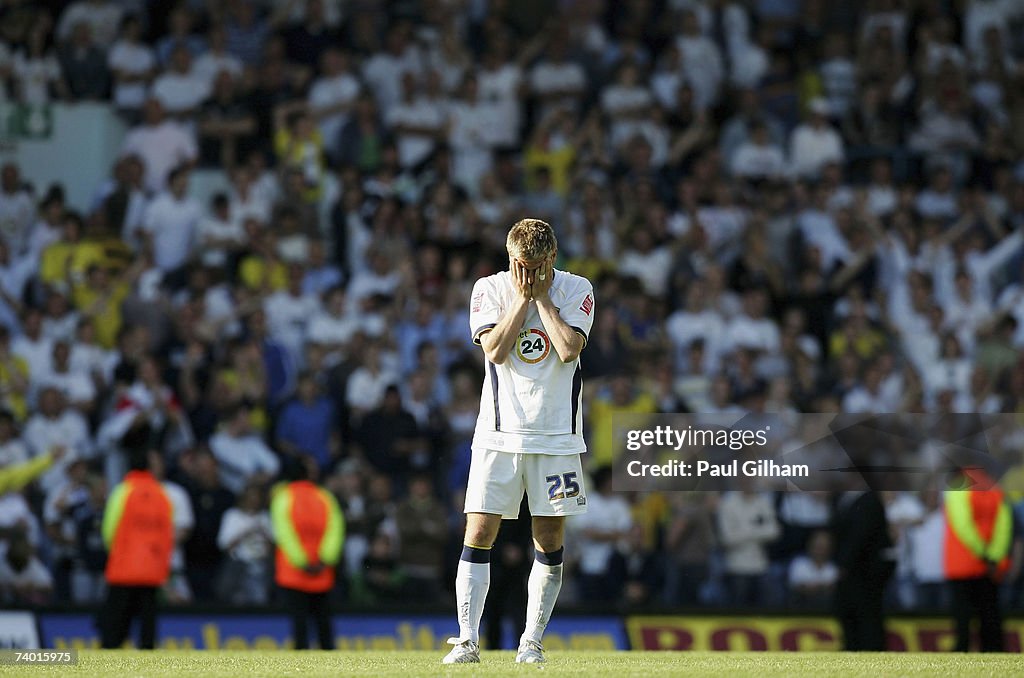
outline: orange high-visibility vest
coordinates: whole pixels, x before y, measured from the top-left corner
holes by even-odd
[[[112,585],[129,586],[161,586],[168,579],[174,542],[173,511],[172,504],[160,483],[147,471],[130,471],[112,493],[105,509],[102,528],[103,537],[109,551],[105,574],[107,582]]]
[[[982,577],[987,574],[987,562],[996,562],[999,575],[1009,568],[1009,549],[1012,537],[1012,516],[1001,489],[994,485],[986,476],[967,473],[983,489],[971,490],[952,490],[944,493],[944,507],[946,522],[944,553],[944,565],[947,579],[968,579]]]
[[[280,488],[275,494],[271,504],[271,515],[277,544],[275,582],[282,587],[312,593],[321,593],[331,590],[335,581],[335,566],[340,555],[344,532],[344,523],[336,501],[330,493],[309,481],[297,481]],[[314,563],[324,564],[324,568],[316,574],[307,573],[303,568]]]

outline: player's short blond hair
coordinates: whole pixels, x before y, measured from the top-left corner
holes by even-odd
[[[557,252],[557,242],[555,234],[551,226],[547,223],[541,220],[533,218],[525,218],[515,223],[511,228],[507,236],[506,247],[510,256],[525,260],[534,260],[543,259]]]

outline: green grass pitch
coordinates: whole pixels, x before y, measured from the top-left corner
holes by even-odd
[[[905,653],[870,654],[763,652],[551,652],[545,665],[515,665],[513,652],[484,652],[481,665],[441,666],[442,652],[159,651],[89,651],[82,651],[76,666],[0,666],[0,676],[92,676],[182,678],[189,676],[218,677],[298,677],[391,676],[409,678],[424,676],[528,676],[540,673],[540,677],[556,675],[625,677],[758,676],[869,676],[873,678],[900,676],[990,676],[1002,678],[1021,674],[1024,661],[1018,654],[965,655],[961,654]]]

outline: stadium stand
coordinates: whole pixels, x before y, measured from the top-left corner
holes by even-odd
[[[495,0],[153,2],[144,0],[0,2],[0,108],[18,113],[99,102],[127,129],[113,166],[92,166],[90,157],[65,158],[103,180],[88,201],[71,202],[64,187],[23,171],[14,152],[0,174],[0,467],[16,466],[62,446],[61,460],[27,490],[0,494],[0,604],[100,602],[104,553],[98,527],[106,494],[126,471],[124,449],[142,437],[158,453],[175,510],[178,545],[166,600],[260,607],[272,599],[267,489],[288,456],[311,455],[345,514],[348,530],[335,597],[341,602],[447,601],[462,534],[461,508],[483,365],[467,325],[469,291],[475,278],[504,268],[507,225],[528,213],[556,226],[562,266],[595,281],[598,320],[583,359],[591,473],[614,461],[610,416],[617,412],[1020,412],[1024,392],[1024,6],[1011,0],[918,1],[726,0],[507,2]],[[593,492],[588,520],[570,527],[566,602],[822,610],[837,577],[827,531],[834,506],[822,492],[763,495]],[[941,564],[942,506],[935,493],[890,492],[883,496],[899,554],[889,605],[911,611],[948,605]],[[1003,588],[1007,607],[1024,607],[1019,529],[1014,569]],[[1009,493],[1023,521],[1024,495]]]

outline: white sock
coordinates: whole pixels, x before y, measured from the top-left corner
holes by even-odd
[[[456,579],[456,597],[458,609],[457,613],[460,630],[460,639],[479,642],[479,628],[490,581],[490,562],[471,562],[464,559],[459,561]]]
[[[563,567],[562,562],[562,549],[557,552],[557,565],[546,564],[535,558],[528,581],[528,593],[526,627],[521,641],[530,640],[540,643],[550,618],[561,588]]]

